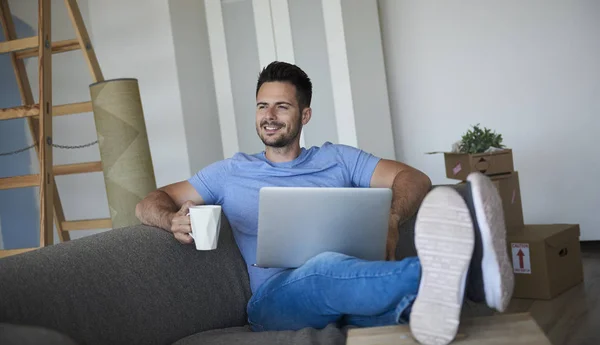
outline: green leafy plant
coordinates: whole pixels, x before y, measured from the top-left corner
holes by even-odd
[[[503,139],[501,134],[497,134],[496,132],[486,128],[481,129],[479,124],[472,126],[466,133],[462,135],[461,141],[459,147],[460,152],[465,153],[470,153],[472,154],[485,152],[489,147],[502,148],[506,147],[502,143]]]

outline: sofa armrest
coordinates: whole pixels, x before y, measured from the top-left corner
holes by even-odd
[[[157,344],[171,343],[186,336],[202,331],[246,324],[246,304],[251,295],[246,267],[233,238],[229,224],[224,216],[217,251],[197,251],[193,245],[183,245],[176,241],[170,233],[153,227],[139,226],[117,229],[6,258],[0,260],[0,322],[44,327],[64,333],[78,342],[89,344],[130,344],[134,343]]]
[[[405,258],[410,257],[417,256],[415,241],[415,232],[416,214],[410,218],[403,222],[400,222],[398,226],[398,231],[399,233],[398,240],[395,252],[396,260],[400,261]]]

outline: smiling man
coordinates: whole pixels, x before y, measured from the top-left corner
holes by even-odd
[[[500,199],[490,180],[481,174],[470,175],[468,183],[469,191],[465,200],[455,189],[447,187],[431,188],[430,179],[417,169],[397,161],[382,159],[357,148],[328,142],[319,147],[304,148],[299,145],[302,128],[311,120],[312,85],[308,76],[297,66],[282,62],[273,62],[260,72],[256,89],[256,131],[266,149],[256,154],[239,153],[230,158],[214,163],[198,172],[188,180],[169,185],[150,194],[138,205],[136,212],[142,222],[171,231],[176,239],[185,244],[192,242],[188,209],[191,205],[216,204],[221,206],[232,227],[235,239],[247,265],[253,295],[248,304],[248,318],[253,330],[296,330],[306,327],[322,328],[331,323],[361,326],[378,326],[410,322],[414,336],[424,344],[441,344],[450,342],[456,335],[463,299],[468,291],[472,300],[483,301],[500,312],[506,308],[513,289],[512,271],[505,250],[505,232]],[[256,259],[259,189],[268,186],[299,187],[378,187],[391,188],[393,192],[385,261],[366,261],[338,253],[328,252],[317,255],[297,269],[265,269],[252,266]],[[417,214],[415,229],[418,256],[395,261],[394,254],[398,239],[398,225]]]

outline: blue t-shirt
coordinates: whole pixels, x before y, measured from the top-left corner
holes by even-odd
[[[209,165],[192,176],[189,181],[198,192],[206,204],[221,205],[224,213],[231,225],[234,237],[247,266],[252,290],[254,293],[264,281],[283,269],[254,267],[256,257],[259,201],[259,190],[263,187],[272,186],[295,187],[369,187],[371,178],[375,168],[380,159],[368,153],[354,147],[327,142],[320,147],[303,148],[299,156],[292,161],[279,163],[272,162],[267,159],[264,151],[253,155],[238,153],[232,157]]]

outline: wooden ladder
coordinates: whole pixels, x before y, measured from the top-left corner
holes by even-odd
[[[111,219],[102,219],[66,221],[54,176],[103,171],[101,161],[54,166],[52,151],[52,117],[93,111],[91,101],[54,106],[52,100],[52,54],[66,52],[81,49],[94,82],[105,81],[76,0],[65,0],[65,4],[78,38],[64,41],[52,42],[51,35],[51,0],[38,0],[38,36],[18,39],[7,0],[0,0],[0,20],[6,41],[0,43],[0,54],[9,53],[20,93],[22,106],[0,109],[0,120],[26,118],[32,137],[36,143],[35,147],[39,161],[39,174],[0,178],[0,190],[7,189],[39,186],[40,220],[39,247],[5,250],[0,250],[0,258],[40,248],[53,244],[53,224],[56,225],[60,242],[70,240],[69,231],[75,230],[112,228]],[[38,56],[39,88],[39,101],[36,105],[28,79],[23,59]]]

